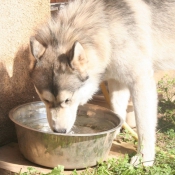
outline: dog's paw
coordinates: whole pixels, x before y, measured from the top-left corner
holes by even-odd
[[[147,166],[152,166],[154,162],[154,160],[149,159],[151,160],[146,159],[148,160],[144,160],[144,158],[140,155],[136,155],[132,157],[130,162],[133,166],[137,166],[136,167],[140,165]]]
[[[141,164],[142,164],[142,157],[138,155],[136,155],[132,157],[130,162],[133,166],[137,166]]]

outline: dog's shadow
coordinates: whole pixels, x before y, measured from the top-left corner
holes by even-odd
[[[8,115],[10,110],[15,107],[17,106],[25,103],[39,100],[38,96],[35,91],[32,83],[30,80],[28,69],[29,65],[29,47],[25,48],[21,47],[18,51],[13,61],[13,69],[12,76],[9,75],[8,70],[9,68],[2,62],[0,62],[0,145],[3,145],[12,141],[16,140],[16,137],[14,125],[10,120]]]

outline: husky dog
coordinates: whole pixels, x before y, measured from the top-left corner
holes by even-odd
[[[153,77],[155,70],[175,69],[175,0],[108,0],[75,0],[70,2],[64,8],[60,10],[56,18],[50,20],[47,24],[37,31],[35,35],[31,37],[30,42],[32,56],[30,64],[30,75],[39,96],[46,106],[49,125],[53,131],[61,133],[68,133],[71,129],[75,121],[78,106],[86,103],[98,89],[100,82],[107,80],[108,82],[112,109],[125,120],[127,106],[130,95],[133,101],[136,117],[137,129],[139,138],[138,143],[137,155],[132,158],[131,162],[136,165],[141,157],[144,165],[149,166],[153,164],[155,156],[155,144],[156,138],[155,134],[157,119],[157,101],[156,84]]]

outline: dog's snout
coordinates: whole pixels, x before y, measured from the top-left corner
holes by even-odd
[[[59,133],[66,133],[67,130],[63,128],[59,129],[53,129],[54,132]]]

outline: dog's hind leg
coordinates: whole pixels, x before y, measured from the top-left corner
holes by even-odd
[[[111,80],[108,80],[108,86],[110,99],[111,103],[111,107],[113,111],[117,114],[125,121],[126,117],[126,111],[128,103],[130,97],[130,93],[128,87],[126,85],[119,82],[113,79],[109,79]]]

